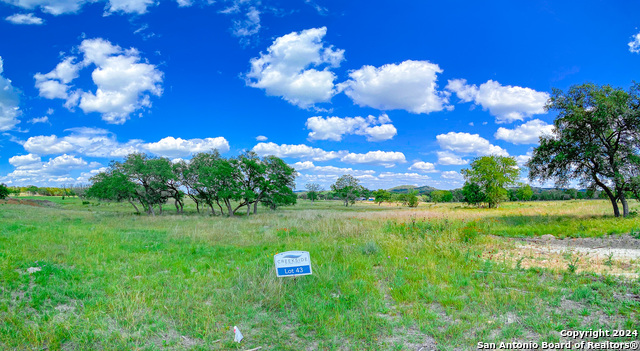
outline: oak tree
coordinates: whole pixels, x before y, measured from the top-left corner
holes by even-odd
[[[621,215],[618,202],[622,204],[622,216],[627,217],[629,213],[627,194],[639,194],[640,180],[640,84],[635,84],[627,91],[606,85],[602,86],[589,83],[570,87],[567,92],[555,88],[545,108],[558,113],[552,134],[540,136],[540,145],[534,149],[532,157],[527,164],[530,180],[554,181],[557,187],[566,187],[571,180],[576,180],[583,186],[589,189],[601,189],[610,201],[616,218]]]

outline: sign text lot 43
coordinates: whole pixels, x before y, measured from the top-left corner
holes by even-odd
[[[310,257],[309,252],[303,251],[286,251],[288,252],[279,253],[274,256],[274,260],[277,277],[286,277],[306,275],[312,274]]]

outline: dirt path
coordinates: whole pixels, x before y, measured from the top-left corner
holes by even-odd
[[[544,235],[536,238],[498,239],[514,242],[515,246],[506,250],[502,249],[495,253],[490,253],[490,258],[510,262],[523,268],[538,267],[559,270],[574,270],[578,272],[592,272],[600,274],[608,274],[622,276],[634,279],[638,277],[640,272],[640,240],[624,233],[624,235],[613,235],[597,238],[577,238],[557,239],[552,235]]]
[[[0,200],[0,204],[21,205],[26,205],[38,207],[49,207],[56,206],[56,204],[55,203],[48,200],[26,199],[20,199],[10,198],[8,199]]]

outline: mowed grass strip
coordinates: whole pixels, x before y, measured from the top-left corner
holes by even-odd
[[[521,203],[508,203],[497,209],[472,209],[456,204],[423,204],[416,209],[360,204],[347,208],[333,201],[307,202],[274,212],[263,210],[256,216],[232,218],[213,217],[196,213],[193,204],[187,205],[187,215],[177,215],[168,204],[162,217],[135,216],[130,205],[84,202],[74,198],[53,198],[54,206],[41,207],[0,205],[0,349],[122,350],[247,349],[298,350],[302,349],[399,350],[434,339],[440,349],[475,349],[476,342],[525,341],[558,341],[560,329],[619,328],[638,329],[640,282],[590,274],[557,273],[541,269],[519,269],[498,260],[487,259],[485,253],[499,246],[492,235],[521,236],[552,234],[559,237],[594,236],[627,232],[640,226],[637,217],[622,220],[610,218],[605,201]],[[273,254],[289,250],[310,251],[314,275],[291,279],[274,277]],[[233,343],[232,326],[237,325],[246,337],[241,344]]]

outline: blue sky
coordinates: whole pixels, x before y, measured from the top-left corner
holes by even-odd
[[[298,188],[315,181],[327,188],[342,173],[357,175],[368,188],[388,188],[400,184],[429,185],[448,190],[463,185],[459,172],[475,157],[490,154],[509,155],[524,163],[541,133],[550,132],[554,116],[542,108],[552,89],[588,82],[628,88],[636,76],[640,62],[640,3],[629,1],[531,1],[527,2],[329,1],[184,0],[174,1],[134,0],[87,1],[83,0],[0,0],[0,134],[0,181],[10,185],[52,185],[83,183],[114,160],[136,150],[173,159],[189,159],[193,153],[217,148],[230,158],[245,150],[280,156],[299,171]]]

